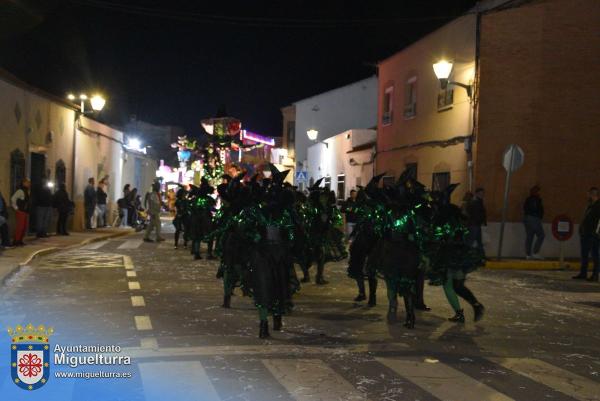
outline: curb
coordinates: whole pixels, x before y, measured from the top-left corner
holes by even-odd
[[[19,263],[8,273],[0,280],[0,286],[4,286],[8,280],[20,271],[22,267],[30,263],[36,258],[54,253],[60,251],[68,250],[87,245],[91,243],[124,236],[136,233],[131,231],[126,231],[124,232],[114,233],[87,239],[75,244],[64,247],[51,247],[38,250],[32,254],[24,261]]]
[[[516,260],[512,261],[487,261],[484,270],[518,270],[527,271],[525,270],[534,271],[562,271],[577,270],[577,265],[574,261],[564,262],[563,268],[558,261],[546,261],[538,262]]]

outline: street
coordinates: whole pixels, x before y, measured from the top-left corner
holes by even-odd
[[[2,290],[0,316],[3,327],[21,322],[54,326],[51,344],[107,344],[123,346],[121,353],[132,357],[132,378],[110,389],[102,386],[100,379],[86,381],[52,378],[54,385],[47,388],[67,400],[91,400],[90,386],[94,386],[93,399],[151,400],[457,400],[600,400],[600,334],[597,329],[600,319],[600,288],[597,283],[570,281],[571,272],[480,271],[469,276],[468,284],[486,307],[485,319],[474,325],[471,311],[466,304],[467,324],[461,325],[445,321],[452,313],[440,287],[426,286],[425,298],[432,311],[419,313],[415,330],[404,329],[401,308],[398,323],[390,326],[386,321],[387,302],[383,280],[378,291],[378,305],[373,308],[352,301],[356,294],[355,283],[346,277],[344,262],[326,265],[326,274],[330,285],[305,284],[296,296],[294,313],[284,318],[283,332],[272,332],[269,340],[258,340],[258,316],[252,302],[237,289],[230,310],[222,309],[222,282],[215,278],[218,261],[193,260],[187,249],[173,249],[171,231],[163,243],[143,243],[141,233],[96,243],[37,259],[10,279]],[[29,394],[15,388],[7,371],[0,378],[0,393],[10,392],[26,399]],[[172,226],[163,219],[163,228],[169,230]]]

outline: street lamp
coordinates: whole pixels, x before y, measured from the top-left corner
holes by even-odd
[[[447,85],[453,85],[463,87],[467,92],[467,94],[471,99],[472,95],[472,85],[469,85],[453,81],[449,81],[449,77],[452,71],[453,67],[453,63],[442,59],[436,63],[433,64],[433,68],[434,72],[440,83],[442,89],[446,89]]]
[[[310,129],[307,131],[307,135],[310,141],[316,141],[318,136],[318,131],[314,129]]]
[[[70,101],[74,101],[79,98],[81,111],[82,115],[86,113],[85,108],[85,103],[88,98],[92,107],[93,111],[101,111],[104,107],[107,100],[100,95],[96,94],[91,97],[91,100],[85,93],[81,93],[77,98],[73,93],[68,93],[67,97]]]

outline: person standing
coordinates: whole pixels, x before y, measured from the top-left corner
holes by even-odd
[[[599,281],[600,265],[599,247],[600,241],[598,235],[599,222],[600,218],[600,208],[599,191],[597,187],[591,187],[588,192],[588,205],[585,210],[583,219],[579,226],[579,230],[581,249],[581,264],[580,273],[572,278],[575,279],[586,279],[589,281]],[[587,277],[588,263],[589,253],[591,253],[593,264],[593,272],[590,278]]]
[[[8,248],[11,246],[9,237],[8,216],[8,206],[1,192],[0,193],[0,248]]]
[[[47,232],[52,213],[52,193],[47,180],[43,179],[40,187],[36,189],[34,198],[35,204],[36,238],[47,238],[48,236]]]
[[[468,228],[469,232],[468,237],[468,244],[478,249],[482,255],[485,255],[482,239],[482,226],[487,226],[487,221],[486,210],[483,201],[485,192],[483,188],[477,188],[473,197],[466,207],[468,222]]]
[[[144,240],[146,242],[155,242],[149,237],[153,230],[156,232],[156,242],[165,241],[160,235],[161,230],[160,211],[161,213],[162,202],[160,192],[160,185],[157,181],[152,184],[152,191],[147,193],[145,197],[145,207],[150,217],[150,221],[146,229]]]
[[[357,191],[353,189],[350,192],[350,196],[345,202],[343,206],[342,211],[345,215],[346,219],[346,240],[349,242],[353,231],[357,221],[356,211],[357,197]]]
[[[11,205],[15,211],[16,217],[16,225],[13,245],[18,246],[23,246],[24,244],[23,239],[27,231],[30,208],[30,187],[31,183],[29,179],[24,179],[21,185],[11,197]]]
[[[84,199],[85,219],[86,217],[85,226],[86,229],[92,229],[92,220],[96,206],[97,202],[97,197],[95,185],[95,179],[92,177],[88,179],[88,184],[84,192]]]
[[[101,228],[107,226],[107,215],[106,217],[107,209],[107,187],[104,177],[99,183],[96,191],[97,199],[97,206],[99,210],[98,217],[98,222],[97,227]]]
[[[69,235],[67,228],[67,223],[68,215],[73,211],[74,203],[70,200],[64,183],[60,183],[58,189],[55,193],[53,197],[53,206],[57,209],[58,215],[56,233],[57,231],[57,235],[62,235],[66,236]]]
[[[529,197],[525,201],[523,208],[524,212],[524,223],[526,234],[526,240],[525,244],[526,252],[526,259],[531,259],[542,260],[544,259],[539,253],[545,237],[542,221],[544,213],[543,203],[540,194],[540,187],[537,185],[531,188]],[[535,236],[536,238],[535,245],[533,242]]]
[[[128,226],[128,200],[130,196],[130,184],[126,184],[123,189],[123,197],[117,201],[118,206],[120,211],[120,222],[119,226],[124,227]]]

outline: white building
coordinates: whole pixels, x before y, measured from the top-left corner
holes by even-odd
[[[345,200],[349,195],[350,191],[358,186],[365,186],[373,176],[376,141],[376,131],[369,129],[352,129],[326,139],[322,142],[314,144],[308,148],[308,180],[310,185],[320,178],[324,177],[323,185],[335,191],[338,200]]]
[[[323,141],[347,130],[362,129],[370,129],[375,127],[377,122],[377,89],[378,83],[376,75],[366,79],[295,102],[295,135],[294,148],[295,152],[296,171],[308,170],[313,168],[308,160],[308,149],[314,142],[308,139],[307,131],[312,129],[318,131],[317,141]]]

